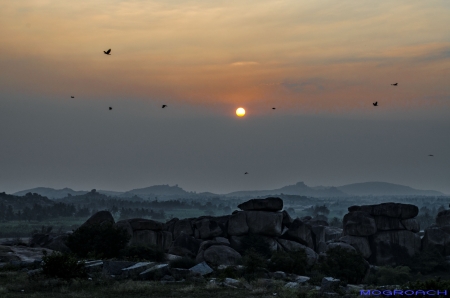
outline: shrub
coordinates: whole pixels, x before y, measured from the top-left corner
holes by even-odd
[[[288,252],[279,251],[275,252],[272,256],[269,263],[269,269],[272,271],[282,271],[286,273],[305,274],[305,270],[307,265],[307,258],[306,254],[304,250],[300,250],[296,251]]]
[[[380,266],[376,271],[371,273],[367,279],[367,283],[375,285],[402,285],[411,280],[411,269],[406,266],[398,266],[394,268],[390,266]]]
[[[43,274],[49,277],[54,277],[63,279],[68,280],[74,278],[86,277],[87,275],[86,270],[85,272],[84,262],[78,262],[77,258],[72,254],[62,254],[53,252],[51,255],[47,255],[43,256],[43,261],[44,263],[42,267],[43,271]]]
[[[432,247],[428,248],[413,256],[409,265],[413,272],[419,272],[423,274],[427,274],[438,271],[448,271],[450,267],[445,258],[436,248]]]
[[[133,245],[120,250],[119,257],[132,261],[148,260],[151,261],[161,262],[165,260],[165,256],[164,251],[154,246],[137,245]]]
[[[431,279],[424,281],[409,282],[407,285],[408,288],[412,290],[425,290],[423,291],[432,290],[445,290],[450,289],[450,280],[444,280],[443,282],[439,276],[437,279]]]
[[[322,256],[319,257],[319,264],[318,268],[320,272],[328,276],[340,279],[342,281],[348,283],[352,283],[356,284],[362,282],[366,271],[368,267],[362,255],[358,252],[349,251],[338,246],[328,250],[326,253],[326,257]]]
[[[117,228],[110,224],[103,225],[99,225],[83,226],[79,228],[67,237],[66,244],[71,250],[73,252],[80,257],[87,257],[89,252],[99,258],[111,258],[119,256],[119,251],[125,247],[130,237],[126,230],[119,228]]]
[[[241,241],[241,248],[243,253],[246,254],[248,250],[252,250],[257,253],[269,259],[272,253],[269,245],[263,237],[259,235],[253,234],[247,234]]]
[[[267,261],[265,257],[261,254],[256,251],[256,250],[252,248],[248,250],[247,251],[242,260],[245,267],[244,273],[244,277],[248,280],[253,280],[261,276],[263,271],[263,269],[267,268]]]
[[[196,261],[190,258],[186,257],[181,257],[183,258],[176,259],[169,262],[170,267],[172,268],[176,268],[189,269],[196,265],[197,264]]]

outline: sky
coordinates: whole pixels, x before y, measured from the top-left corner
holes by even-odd
[[[161,184],[178,185],[188,191],[224,193],[238,190],[271,189],[302,181],[309,186],[339,186],[356,182],[379,181],[401,184],[420,189],[431,189],[450,194],[450,1],[380,0],[354,1],[296,0],[274,1],[202,1],[198,0],[130,1],[0,0],[0,190],[10,193],[35,187],[71,188],[77,190],[99,189],[121,191]],[[238,106],[246,109],[246,115],[240,119],[234,114]],[[102,52],[112,48],[110,56]]]

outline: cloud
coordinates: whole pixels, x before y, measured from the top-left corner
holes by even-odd
[[[244,66],[259,65],[259,63],[258,62],[250,61],[238,61],[240,62],[236,62],[229,64],[232,66]]]

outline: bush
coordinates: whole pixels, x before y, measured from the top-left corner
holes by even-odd
[[[67,237],[66,244],[77,256],[85,258],[89,255],[92,255],[98,258],[109,258],[118,257],[120,250],[124,248],[129,240],[130,236],[127,231],[120,228],[117,228],[110,224],[103,225],[99,225],[83,226],[79,228]]]
[[[269,269],[272,271],[282,271],[286,273],[305,274],[305,270],[307,265],[307,258],[306,254],[304,250],[297,251],[287,252],[279,251],[275,252],[270,260],[269,265]]]
[[[402,285],[411,280],[411,273],[410,275],[411,269],[406,266],[398,266],[394,268],[390,266],[380,266],[377,270],[371,273],[367,279],[367,283],[375,285]]]
[[[254,249],[250,248],[252,249],[247,250],[247,252],[244,256],[242,260],[245,267],[244,273],[244,277],[248,280],[253,280],[261,276],[264,269],[267,268],[268,263],[265,257]]]
[[[368,268],[368,266],[364,259],[362,255],[358,252],[349,251],[338,246],[330,249],[326,252],[327,257],[321,256],[319,258],[319,264],[318,268],[320,272],[328,276],[335,278],[337,278],[346,283],[350,283],[355,284],[361,283]]]
[[[422,281],[408,282],[407,287],[412,290],[425,290],[423,291],[432,290],[445,290],[450,289],[450,280],[444,280],[443,282],[439,276],[437,279],[431,279],[424,281]]]
[[[86,277],[87,275],[84,265],[84,262],[78,262],[77,258],[72,254],[62,254],[53,252],[51,255],[47,255],[43,256],[43,261],[44,263],[42,267],[43,271],[43,274],[49,277],[54,277],[69,280],[73,278],[77,278]]]
[[[248,252],[246,251],[252,250],[257,253],[267,258],[271,257],[272,252],[269,245],[263,237],[259,235],[251,234],[247,234],[241,241],[241,248],[244,255]]]
[[[164,251],[154,246],[137,245],[133,245],[120,250],[119,257],[125,259],[132,261],[137,261],[146,260],[158,262],[161,262],[165,260],[165,256]]]
[[[445,257],[441,255],[441,253],[435,248],[428,248],[425,250],[420,252],[420,253],[413,256],[410,263],[407,265],[411,268],[413,272],[419,272],[423,274],[427,274],[438,271],[448,271],[450,266],[446,261]]]
[[[197,264],[196,261],[190,258],[186,257],[181,257],[183,258],[176,259],[169,262],[170,267],[172,268],[176,268],[189,269],[196,265]]]

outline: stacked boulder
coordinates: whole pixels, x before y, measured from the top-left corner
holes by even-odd
[[[436,219],[436,223],[425,230],[424,238],[423,236],[422,240],[422,244],[423,250],[427,250],[434,249],[441,253],[444,256],[450,256],[450,210],[443,210],[438,213]]]
[[[412,256],[421,251],[421,240],[418,234],[420,230],[419,223],[415,218],[418,213],[418,207],[410,204],[390,203],[383,203],[375,205],[352,206],[348,208],[349,212],[344,216],[343,223],[344,224],[343,235],[338,241],[351,245],[365,257],[371,264],[382,265],[389,265],[396,264],[396,259],[400,256],[405,254]]]

